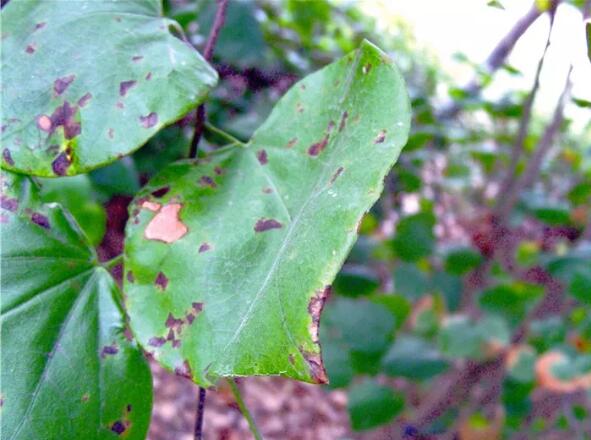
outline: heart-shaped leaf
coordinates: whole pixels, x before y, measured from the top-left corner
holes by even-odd
[[[160,0],[130,0],[122,2],[82,0],[75,2],[35,2],[12,0],[2,11],[2,68],[3,80],[2,103],[2,167],[24,173],[45,176],[78,174],[111,162],[141,146],[163,126],[176,120],[200,102],[217,80],[216,73],[193,48],[171,34],[168,28],[177,24],[161,16]]]
[[[121,294],[110,274],[96,263],[96,256],[70,215],[57,204],[43,204],[38,202],[30,181],[26,178],[3,174],[0,219],[2,226],[1,280],[2,302],[0,311],[1,335],[1,361],[2,439],[92,439],[115,438],[123,434],[130,439],[144,439],[148,427],[151,405],[151,379],[149,369],[140,351],[124,335],[124,319],[118,303]]]
[[[324,299],[335,276],[355,240],[357,227],[362,217],[380,195],[385,177],[406,141],[410,123],[410,107],[402,76],[384,53],[366,41],[360,49],[296,84],[282,99],[246,146],[230,146],[200,161],[186,161],[173,164],[156,176],[134,201],[127,230],[125,253],[127,307],[133,331],[142,345],[166,367],[205,386],[224,376],[279,375],[316,383],[327,382],[318,344],[318,323]]]

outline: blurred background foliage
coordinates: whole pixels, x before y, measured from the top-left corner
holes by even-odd
[[[400,19],[392,32],[379,31],[375,18],[363,12],[363,1],[231,0],[213,59],[221,80],[207,102],[207,121],[245,142],[266,117],[276,101],[295,81],[357,47],[365,37],[391,54],[405,76],[413,106],[413,129],[407,146],[385,182],[385,193],[359,226],[360,237],[335,282],[321,322],[321,342],[331,387],[347,389],[351,429],[373,433],[375,438],[428,438],[432,435],[458,435],[462,439],[527,438],[590,438],[591,338],[591,117],[576,124],[567,116],[569,107],[589,111],[591,102],[564,94],[564,108],[557,106],[558,115],[527,114],[532,90],[509,89],[492,101],[484,92],[498,74],[521,75],[519,70],[503,61],[496,71],[480,65],[458,53],[455,60],[472,68],[477,91],[457,82],[413,36],[412,26]],[[193,114],[164,129],[142,149],[112,165],[83,176],[42,181],[44,198],[66,204],[105,260],[120,253],[130,196],[167,163],[187,156],[194,118]],[[164,14],[180,22],[186,39],[201,50],[217,9],[214,1],[164,0]],[[224,144],[224,138],[210,129],[200,146],[202,154]],[[589,2],[566,1],[557,7],[584,11]],[[555,2],[537,2],[541,15],[552,15]],[[503,7],[503,2],[482,2],[482,7]],[[532,174],[523,185],[518,184],[526,173]]]

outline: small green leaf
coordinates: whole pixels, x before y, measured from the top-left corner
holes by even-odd
[[[333,284],[333,291],[338,294],[345,296],[356,297],[369,295],[375,292],[379,286],[379,280],[377,276],[372,270],[365,266],[345,266],[337,276]]]
[[[356,431],[365,430],[373,428],[389,422],[398,414],[401,412],[405,404],[403,395],[394,391],[388,387],[380,385],[374,381],[367,380],[352,387],[348,394],[348,409],[352,427]]]
[[[534,305],[535,301],[543,295],[544,290],[543,286],[518,282],[512,282],[514,283],[500,284],[485,290],[480,296],[479,301],[482,307],[486,310],[504,313],[510,317],[517,318],[521,318],[526,312],[530,308]]]
[[[444,266],[445,266],[445,270],[452,274],[458,275],[462,275],[479,266],[483,259],[481,254],[473,249],[466,247],[451,249],[446,256]]]
[[[448,367],[448,362],[435,347],[433,347],[423,339],[412,336],[404,336],[397,339],[384,358],[382,363],[384,372],[391,376],[397,376],[420,380],[428,379],[445,371]]]
[[[77,1],[74,8],[70,2],[30,2],[22,0],[13,0],[2,9],[3,34],[2,47],[3,84],[2,101],[2,168],[41,176],[72,175],[82,173],[109,163],[141,146],[162,127],[176,120],[202,101],[208,90],[216,84],[217,74],[192,47],[172,35],[169,28],[179,25],[162,17],[160,0],[96,1],[87,0]]]
[[[325,295],[355,240],[357,225],[381,193],[384,176],[390,170],[407,138],[410,122],[410,108],[402,77],[384,53],[366,41],[361,48],[293,86],[246,146],[229,146],[200,161],[183,161],[167,167],[147,185],[131,205],[132,215],[126,231],[125,255],[127,306],[133,331],[142,345],[164,366],[203,385],[212,385],[219,377],[276,374],[315,383],[326,382],[318,341],[318,322]]]
[[[445,356],[457,358],[463,358],[484,359],[488,354],[488,349],[490,344],[503,346],[508,344],[510,337],[509,328],[504,320],[495,316],[486,316],[477,321],[471,320],[468,317],[461,315],[451,317],[445,321],[439,335],[439,346]]]
[[[430,284],[429,278],[422,270],[418,268],[416,264],[407,263],[403,263],[396,266],[393,273],[394,283],[394,288],[397,293],[401,294],[407,298],[413,300],[417,299],[429,292]]]
[[[431,254],[434,244],[434,237],[433,228],[435,224],[435,218],[433,214],[424,212],[403,218],[398,224],[396,230],[396,235],[392,243],[395,251],[402,260],[413,262]]]
[[[95,253],[70,215],[57,204],[41,204],[29,179],[4,173],[2,177],[2,224],[1,278],[2,302],[0,313],[1,333],[1,360],[2,436],[14,440],[45,439],[49,440],[76,439],[116,438],[116,434],[123,434],[130,439],[144,439],[147,432],[151,409],[151,378],[148,366],[140,351],[124,336],[124,316],[119,305],[121,293],[109,273],[97,264]]]

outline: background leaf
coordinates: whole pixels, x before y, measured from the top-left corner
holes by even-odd
[[[14,0],[2,9],[3,33],[2,63],[3,67],[2,120],[3,168],[43,176],[68,175],[78,174],[114,161],[140,147],[163,126],[176,120],[198,104],[217,80],[217,74],[194,49],[171,34],[168,28],[176,23],[161,17],[160,0],[133,0],[122,2],[79,1],[74,8],[70,2],[33,2]]]
[[[144,439],[150,419],[151,403],[151,376],[148,366],[141,353],[124,335],[124,317],[119,305],[121,294],[110,274],[96,263],[96,255],[69,214],[56,204],[43,204],[38,201],[36,191],[29,180],[4,173],[2,177],[2,251],[1,360],[2,430],[3,438],[14,439],[116,438],[122,434],[131,439]]]

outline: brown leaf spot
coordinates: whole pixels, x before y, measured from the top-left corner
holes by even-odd
[[[33,214],[32,212],[31,220],[36,224],[46,229],[50,229],[50,224],[48,218],[40,213],[34,212]]]
[[[117,101],[116,103],[116,107],[120,109],[124,109],[125,107],[124,103],[120,101]]]
[[[342,166],[338,168],[332,176],[330,180],[330,182],[331,184],[335,182],[335,181],[342,173],[344,169]]]
[[[217,175],[222,175],[223,173],[223,169],[221,167],[217,166],[214,169],[214,173]]]
[[[56,109],[51,116],[51,122],[50,129],[52,133],[57,127],[62,126],[64,131],[64,137],[67,139],[71,139],[80,134],[81,130],[80,124],[76,121],[74,117],[78,108],[72,107],[69,102],[65,101],[64,104]],[[39,118],[38,120],[38,126],[39,124]]]
[[[297,137],[292,139],[288,142],[287,147],[287,148],[291,148],[298,142],[298,138]]]
[[[120,421],[115,421],[111,426],[110,430],[118,435],[120,435],[124,433],[126,429],[126,427],[124,423]]]
[[[266,219],[262,218],[257,221],[254,227],[255,232],[263,232],[271,229],[275,229],[282,228],[283,225],[281,223],[274,219]]]
[[[312,380],[317,384],[328,384],[328,379],[320,354],[316,353],[306,352],[308,351],[300,350],[309,367]]]
[[[203,310],[203,303],[197,302],[193,302],[192,304],[192,308],[196,313],[197,314]]]
[[[165,186],[151,192],[152,195],[157,198],[160,198],[167,194],[169,192],[170,188],[169,186]]]
[[[296,105],[296,109],[298,113],[302,113],[304,110],[304,108],[302,104],[298,102]]]
[[[152,112],[145,116],[140,116],[139,120],[144,128],[150,128],[154,126],[158,123],[158,117],[157,113],[153,112]]]
[[[166,276],[163,272],[159,272],[155,280],[155,284],[160,290],[164,291],[167,287],[168,283],[168,279]]]
[[[181,366],[176,367],[174,371],[176,375],[184,377],[190,379],[192,378],[191,368],[187,360],[185,360]]]
[[[188,231],[187,227],[179,220],[179,213],[182,207],[182,205],[178,203],[173,203],[166,205],[155,215],[146,228],[144,234],[145,238],[152,240],[158,240],[167,243],[172,243],[183,237]]]
[[[72,164],[66,152],[61,152],[52,163],[52,169],[56,175],[61,176],[66,175],[68,167]]]
[[[114,342],[113,344],[109,346],[105,346],[102,348],[100,356],[104,359],[107,356],[112,355],[110,356],[115,355],[117,354],[119,350],[116,344]]]
[[[266,150],[262,149],[258,151],[257,151],[256,155],[258,160],[261,165],[264,165],[268,163],[268,159]]]
[[[113,139],[114,137],[114,130],[113,128],[109,128],[107,133],[109,138],[109,139]]]
[[[288,356],[288,360],[291,365],[293,366],[295,365],[295,361],[294,356],[293,354],[289,354]]]
[[[35,30],[38,30],[43,28],[46,24],[46,22],[40,22],[35,25]]]
[[[200,185],[203,187],[205,187],[216,188],[217,186],[215,182],[211,177],[207,176],[202,176],[199,181]]]
[[[319,142],[315,143],[309,147],[308,152],[309,156],[316,156],[320,154],[325,148],[327,146],[329,137],[328,134]]]
[[[160,347],[166,343],[166,339],[162,337],[153,337],[148,341],[148,345],[152,346],[153,347]]]
[[[362,68],[362,72],[364,75],[369,73],[371,71],[372,65],[371,63],[366,63]]]
[[[6,148],[4,148],[2,154],[3,159],[8,165],[13,166],[14,164],[14,162],[11,156],[10,150]]]
[[[171,329],[182,326],[183,324],[183,320],[181,319],[174,318],[174,316],[170,312],[165,322],[165,326],[170,329]]]
[[[339,132],[340,132],[345,128],[347,119],[348,117],[348,112],[346,111],[344,111],[342,115],[341,120],[339,126]]]
[[[34,44],[30,44],[26,46],[25,52],[29,54],[33,54],[36,50],[36,48]]]
[[[129,270],[126,275],[127,281],[131,283],[133,283],[135,282],[135,278],[132,271],[130,270]]]
[[[0,224],[7,224],[9,221],[9,217],[4,214],[0,214]]]
[[[273,192],[272,188],[268,187],[266,187],[262,189],[262,192],[266,194],[270,194],[273,193]]]
[[[378,134],[374,140],[374,144],[382,143],[385,141],[386,135],[386,130],[381,130]]]
[[[87,93],[81,97],[78,101],[78,105],[79,107],[83,107],[91,100],[92,96],[92,94],[91,93]]]
[[[144,209],[151,210],[149,211],[155,212],[159,211],[159,210],[161,207],[162,206],[158,203],[145,200],[145,201],[142,202],[141,207]]]
[[[4,195],[0,196],[0,207],[5,210],[11,211],[12,212],[16,212],[18,208],[18,202],[16,198],[10,198]]]
[[[186,319],[189,325],[191,325],[193,322],[195,318],[195,315],[192,313],[190,312],[186,314]]]
[[[148,72],[145,77],[145,78],[147,81],[151,80],[152,76],[152,73],[150,72]]]
[[[51,132],[52,130],[52,120],[46,115],[42,115],[37,118],[37,127],[41,130],[45,131],[46,132]]]
[[[144,58],[143,56],[137,55],[131,58],[133,62],[138,62]]]
[[[75,75],[69,75],[56,79],[54,83],[54,90],[57,95],[61,95],[69,86],[74,80],[75,79]]]
[[[201,244],[198,250],[199,253],[202,253],[207,251],[211,249],[210,245],[207,243],[205,242]]]
[[[334,129],[335,125],[334,121],[330,120],[327,127],[327,130],[330,132]]]
[[[86,393],[84,393],[81,398],[81,401],[84,402],[84,403],[89,401],[90,396],[88,392]]]
[[[130,89],[136,85],[138,81],[133,80],[130,80],[126,81],[122,81],[119,86],[119,92],[120,96],[124,97]]]
[[[319,343],[319,332],[320,316],[327,298],[331,291],[331,286],[327,286],[322,290],[316,292],[314,296],[310,300],[308,306],[308,312],[311,317],[311,323],[309,329],[310,334],[313,342],[317,344]]]

